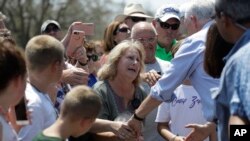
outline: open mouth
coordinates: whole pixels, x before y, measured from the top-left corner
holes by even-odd
[[[128,68],[129,72],[130,71],[136,72],[136,69],[132,68]]]

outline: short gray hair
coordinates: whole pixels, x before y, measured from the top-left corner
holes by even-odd
[[[237,22],[241,23],[242,22],[250,22],[250,4],[249,0],[216,0],[215,7],[216,12],[223,12]]]
[[[191,15],[195,15],[198,20],[205,20],[209,19],[215,14],[214,5],[214,0],[193,0],[192,2],[188,2],[186,6],[185,7],[185,17],[189,17]]]

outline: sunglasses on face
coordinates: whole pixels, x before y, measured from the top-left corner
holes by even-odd
[[[44,32],[47,33],[49,33],[53,31],[54,32],[60,31],[59,30],[59,28],[55,26],[50,26],[46,28]]]
[[[161,28],[165,29],[169,29],[169,28],[173,30],[177,30],[179,28],[180,24],[178,23],[174,24],[170,24],[165,22],[161,22],[158,18],[159,25],[160,23]]]
[[[94,54],[90,55],[87,55],[89,62],[91,60],[95,62],[98,60],[98,56]]]
[[[137,22],[142,21],[146,21],[146,18],[140,17],[129,17],[132,21],[136,23]]]
[[[117,32],[126,33],[130,33],[130,29],[126,27],[123,27],[119,29],[118,28]]]

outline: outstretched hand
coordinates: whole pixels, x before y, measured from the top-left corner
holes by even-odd
[[[201,124],[189,124],[185,127],[188,128],[193,128],[193,129],[186,138],[186,141],[202,141],[208,137],[215,131],[215,127],[217,127],[212,123],[208,123],[203,125]]]
[[[159,73],[154,70],[150,70],[150,71],[143,74],[142,73],[142,78],[144,82],[148,83],[149,87],[150,86],[156,85],[154,84],[161,78],[161,74],[159,74],[160,72]]]
[[[143,140],[142,139],[141,136],[142,138],[141,134],[142,126],[142,122],[138,120],[136,120],[133,116],[128,120],[127,125],[136,133],[137,139],[139,141]]]
[[[126,140],[131,138],[135,138],[136,136],[135,132],[125,123],[116,121],[117,122],[115,122],[111,124],[112,132],[117,136],[122,139],[126,139]]]

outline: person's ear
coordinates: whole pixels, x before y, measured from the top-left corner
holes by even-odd
[[[83,118],[85,119],[82,119],[80,123],[82,127],[87,127],[85,126],[93,123],[94,123],[95,119],[89,119]]]
[[[50,65],[50,68],[52,72],[59,70],[61,67],[61,65],[60,61],[56,61]]]
[[[223,13],[224,12],[220,12],[220,19],[222,24],[225,28],[230,26],[233,25],[233,21],[232,18],[231,18]]]
[[[152,22],[152,24],[155,28],[156,26],[156,22],[157,22],[155,18]]]
[[[80,126],[82,132],[83,130],[83,133],[86,133],[92,126],[95,121],[95,119],[85,119],[87,118],[83,119],[80,121]]]
[[[196,30],[197,29],[199,28],[199,24],[197,19],[196,16],[191,15],[190,18]]]

